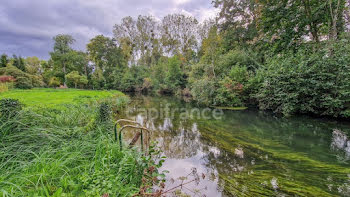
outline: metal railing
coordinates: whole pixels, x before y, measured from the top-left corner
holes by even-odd
[[[135,143],[138,139],[139,136],[141,139],[141,151],[145,150],[144,149],[144,135],[143,131],[146,131],[147,133],[146,149],[148,145],[150,137],[150,131],[148,128],[144,127],[139,123],[131,120],[125,119],[120,119],[115,123],[114,128],[115,141],[118,142],[119,139],[120,149],[121,151],[122,149],[122,134],[123,130],[127,128],[140,129],[140,135],[136,134],[135,139],[136,137]],[[121,127],[118,135],[118,124],[122,122],[129,123],[129,125],[125,125]],[[129,146],[132,146],[133,141]],[[135,125],[130,125],[130,123],[133,124]]]

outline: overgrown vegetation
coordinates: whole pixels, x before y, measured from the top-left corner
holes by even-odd
[[[99,35],[91,39],[87,46],[87,52],[77,51],[71,47],[75,41],[72,36],[59,34],[53,38],[55,43],[49,61],[42,61],[34,57],[25,59],[15,56],[9,58],[4,54],[0,60],[0,75],[9,75],[15,78],[15,87],[24,89],[43,86],[56,87],[63,86],[92,89],[117,89],[123,91],[149,92],[181,96],[203,105],[225,107],[235,107],[252,106],[288,115],[303,113],[336,117],[348,117],[348,98],[349,54],[349,2],[344,0],[310,1],[285,1],[215,0],[212,5],[220,10],[217,18],[204,21],[199,23],[196,18],[182,14],[169,14],[160,21],[151,16],[126,17],[113,27],[114,38]]]
[[[121,151],[112,134],[113,123],[110,112],[106,113],[106,109],[112,108],[108,102],[93,102],[77,104],[64,104],[64,108],[58,106],[52,107],[38,108],[34,111],[29,107],[22,108],[18,100],[10,99],[1,99],[0,105],[0,196],[100,196],[104,195],[115,196],[130,196],[139,193],[144,184],[156,184],[158,180],[156,176],[160,175],[157,170],[161,163],[155,163],[156,151],[150,151],[151,155],[145,157],[136,149],[125,149]],[[149,193],[152,187],[147,187]],[[125,103],[117,101],[116,103]]]

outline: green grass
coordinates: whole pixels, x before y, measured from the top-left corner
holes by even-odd
[[[97,100],[114,96],[120,96],[125,95],[118,91],[107,91],[89,90],[67,89],[48,89],[40,88],[42,89],[21,90],[17,89],[8,91],[0,94],[0,99],[4,98],[8,98],[17,99],[28,107],[56,107],[63,104],[78,104],[85,103],[92,100]]]
[[[0,196],[53,196],[57,197],[66,196],[101,196],[105,194],[112,196],[131,196],[139,191],[142,184],[153,180],[152,176],[145,177],[145,170],[155,166],[153,156],[145,157],[136,149],[125,149],[121,151],[119,145],[113,139],[113,119],[101,122],[99,118],[100,102],[86,102],[92,99],[104,99],[112,96],[119,95],[111,104],[118,105],[125,105],[123,94],[117,91],[54,90],[50,89],[35,89],[31,90],[14,90],[1,94],[0,98],[17,98],[28,106],[19,112],[14,118],[4,119],[0,115]],[[63,104],[67,107],[54,107]],[[46,106],[53,106],[51,109]]]

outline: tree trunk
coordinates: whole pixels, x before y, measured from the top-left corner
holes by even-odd
[[[329,0],[329,5],[331,20],[331,26],[329,32],[329,39],[332,40],[336,40],[338,36],[338,31],[337,26],[339,17],[340,3],[341,0],[338,0],[337,3],[336,7],[337,8],[333,9],[332,4],[332,0]]]
[[[64,62],[63,61],[63,66],[64,80],[64,85],[66,88],[66,67]]]
[[[319,42],[318,29],[316,24],[314,23],[312,14],[311,9],[310,1],[308,0],[303,0],[304,7],[305,11],[305,14],[308,19],[308,24],[310,28],[310,31],[312,35],[312,39],[317,42]]]

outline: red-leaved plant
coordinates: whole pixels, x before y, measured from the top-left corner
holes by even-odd
[[[0,76],[0,83],[4,83],[13,82],[16,80],[14,77],[10,76],[3,75],[5,76]]]

